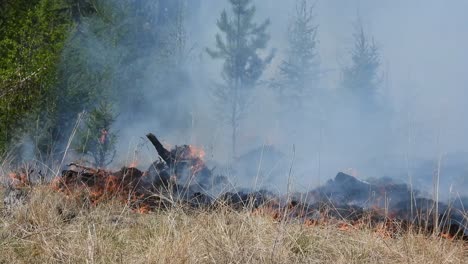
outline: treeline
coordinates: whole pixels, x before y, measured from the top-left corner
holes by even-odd
[[[142,87],[146,75],[157,76],[164,85],[154,84],[154,92],[170,100],[180,92],[172,87],[184,87],[187,78],[180,66],[182,62],[181,54],[185,52],[184,29],[180,20],[183,12],[182,1],[66,0],[13,0],[1,2],[0,42],[0,151],[4,152],[12,148],[27,134],[33,141],[36,154],[50,155],[62,149],[74,127],[80,113],[84,111],[91,112],[95,109],[110,109],[99,104],[112,105],[135,111],[131,115],[146,107]],[[153,69],[145,68],[156,63],[165,66]],[[165,105],[159,105],[161,111]],[[90,138],[99,138],[93,134]]]
[[[107,134],[117,114],[122,121],[145,118],[138,113],[154,112],[159,123],[184,129],[180,124],[189,124],[190,115],[184,95],[192,86],[186,63],[191,49],[186,28],[186,20],[199,1],[175,0],[142,1],[106,0],[9,0],[0,2],[0,130],[0,151],[4,152],[12,148],[26,135],[31,139],[36,154],[47,155],[59,153],[67,143],[67,139],[76,127],[76,121],[86,115],[89,121],[79,133],[81,151],[95,157],[98,151],[112,151],[111,146],[103,146],[103,134]],[[205,54],[224,63],[220,72],[221,80],[214,89],[207,87],[206,92],[212,93],[220,120],[226,121],[232,129],[232,155],[236,156],[236,138],[240,122],[246,115],[252,102],[252,92],[258,87],[276,52],[270,49],[269,20],[259,21],[256,15],[255,2],[251,0],[227,0],[230,7],[221,13],[217,22],[219,33],[213,38],[215,45],[207,48]],[[320,28],[315,20],[315,9],[309,0],[297,0],[294,4],[294,16],[286,34],[288,46],[280,53],[284,54],[275,78],[262,83],[277,92],[279,100],[298,111],[316,95],[322,74],[318,49]],[[361,104],[371,104],[379,85],[380,51],[359,23],[354,33],[354,46],[350,55],[350,64],[343,68],[341,86],[361,100]]]
[[[27,0],[19,1],[2,1],[0,9],[0,133],[0,151],[5,151],[9,145],[27,133],[40,137],[39,142],[55,133],[53,122],[58,113],[58,105],[59,87],[57,86],[59,74],[60,57],[71,26],[71,21],[57,1],[41,0]]]

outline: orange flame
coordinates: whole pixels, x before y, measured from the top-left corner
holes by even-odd
[[[191,165],[190,167],[192,175],[195,175],[201,171],[205,166],[204,159],[205,155],[205,151],[201,147],[197,147],[189,144],[182,155],[183,156],[182,158],[186,160],[190,160]]]
[[[195,158],[197,158],[204,159],[204,158],[206,154],[203,148],[194,146],[193,145],[189,145],[190,153],[190,157]]]
[[[450,240],[454,240],[454,236],[448,233],[442,233],[439,235],[443,238]]]
[[[139,164],[137,160],[135,160],[131,162],[128,167],[131,168],[136,168],[138,165]]]
[[[22,172],[20,173],[16,173],[12,172],[8,174],[11,181],[11,184],[16,187],[21,187],[30,186],[31,184],[28,177],[26,173]]]

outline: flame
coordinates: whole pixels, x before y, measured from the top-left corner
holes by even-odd
[[[75,171],[66,171],[72,173],[69,175],[66,173],[59,178],[53,180],[51,184],[53,189],[64,193],[69,196],[87,193],[90,202],[94,205],[96,205],[103,201],[113,198],[117,199],[124,203],[131,204],[133,208],[137,207],[136,212],[150,212],[151,206],[144,204],[145,197],[142,197],[134,193],[134,188],[141,177],[147,176],[147,172],[141,172],[136,168],[138,164],[138,160],[133,160],[128,166],[123,168],[127,172],[121,171],[114,173],[101,169],[96,169],[90,168],[76,164],[74,164]],[[171,151],[176,156],[178,161],[184,162],[189,170],[190,176],[194,176],[201,172],[206,167],[203,160],[205,156],[205,151],[200,147],[185,145],[180,147],[176,147]],[[174,184],[177,180],[177,175],[173,174],[170,179]],[[137,171],[136,179],[133,173]]]
[[[308,227],[315,226],[319,225],[318,224],[318,221],[313,219],[307,219],[304,221],[304,225]]]
[[[113,199],[129,206],[134,212],[145,213],[151,211],[151,206],[146,200],[145,194],[136,192],[135,187],[143,173],[135,168],[123,168],[121,171],[113,172],[103,170],[83,169],[79,171],[68,171],[63,175],[52,180],[51,185],[52,189],[64,193],[67,197],[72,198],[82,197],[84,193],[92,206],[96,206],[105,201]]]
[[[279,209],[280,208],[275,207],[275,205],[271,204],[272,205],[267,205],[257,208],[253,211],[253,215],[258,216],[268,216],[272,218],[274,220],[280,220],[281,218],[281,213]]]
[[[137,160],[135,160],[131,162],[128,167],[131,168],[136,168],[138,165],[139,164]]]
[[[338,230],[343,231],[350,231],[353,227],[350,223],[344,222],[339,222],[337,226]]]
[[[443,238],[450,240],[454,240],[455,237],[452,235],[448,233],[442,233],[439,235]]]
[[[15,187],[24,187],[32,185],[26,173],[23,172],[17,173],[12,172],[8,175],[12,185]]]
[[[206,154],[203,148],[194,146],[192,145],[187,145],[182,154],[182,159],[189,161],[191,165],[190,166],[192,176],[197,174],[204,168],[205,168],[204,158]]]
[[[108,132],[104,127],[101,131],[101,134],[99,140],[100,144],[105,144],[107,141]]]
[[[190,155],[193,158],[198,158],[203,160],[206,154],[203,148],[194,146],[193,145],[189,145]]]
[[[138,213],[142,214],[146,214],[150,212],[151,210],[152,209],[148,206],[150,205],[144,204],[140,206],[135,210]]]

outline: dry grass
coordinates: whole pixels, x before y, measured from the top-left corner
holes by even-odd
[[[75,201],[69,200],[45,187],[36,187],[32,194],[29,202],[9,215],[0,216],[0,263],[426,263],[468,263],[468,248],[465,242],[455,241],[415,234],[406,234],[397,238],[384,238],[369,230],[340,231],[334,226],[307,227],[301,224],[289,223],[277,223],[269,217],[255,216],[247,212],[238,213],[229,210],[203,211],[188,213],[178,209],[147,214],[134,213],[121,205],[109,203],[90,209],[84,207]]]

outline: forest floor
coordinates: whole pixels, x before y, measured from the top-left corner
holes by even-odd
[[[341,229],[334,225],[307,226],[301,223],[276,221],[267,215],[254,214],[248,211],[239,212],[228,209],[187,211],[177,208],[144,214],[137,213],[119,203],[112,201],[89,207],[52,190],[47,186],[36,186],[32,190],[26,203],[8,212],[0,205],[0,263],[261,263],[458,263],[468,263],[468,243],[434,236],[407,232],[394,237],[382,236],[370,229],[362,228]],[[3,191],[0,186],[0,198]]]

